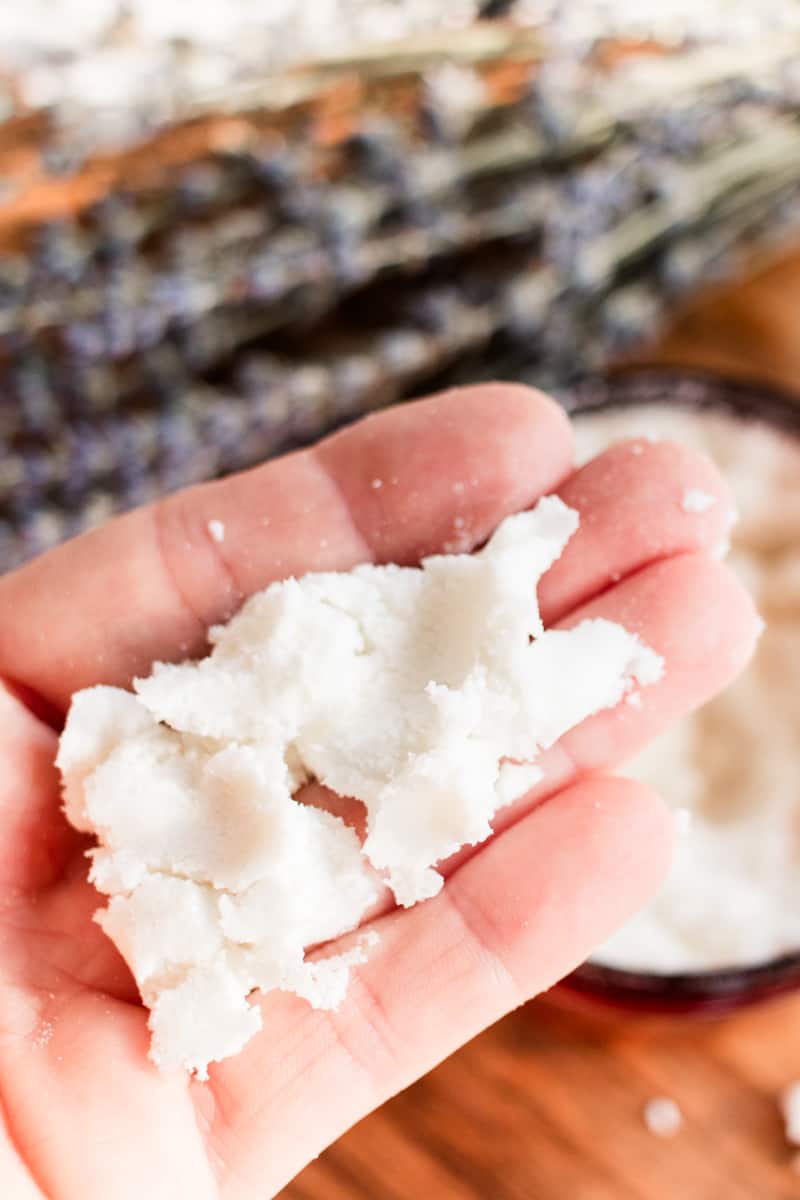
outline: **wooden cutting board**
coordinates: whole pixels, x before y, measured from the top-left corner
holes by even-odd
[[[613,1026],[558,1012],[549,1002],[530,1005],[484,1033],[426,1077],[360,1123],[305,1171],[283,1194],[283,1200],[799,1200],[800,1176],[792,1164],[794,1154],[785,1142],[776,1096],[785,1084],[800,1077],[800,995],[710,1023],[679,1017],[659,1026],[635,1017]],[[670,1140],[649,1133],[641,1115],[647,1099],[663,1094],[676,1099],[685,1115],[682,1130]]]
[[[733,284],[720,285],[694,298],[686,308],[677,314],[671,326],[657,344],[643,349],[630,361],[641,363],[697,367],[748,381],[765,383],[800,396],[800,248],[785,254]]]

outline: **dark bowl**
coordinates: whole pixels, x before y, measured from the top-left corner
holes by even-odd
[[[566,978],[557,990],[565,1000],[604,1009],[646,1015],[691,1014],[697,1016],[716,1016],[800,988],[800,949],[752,966],[679,973],[661,973],[620,969],[589,960]],[[652,369],[633,371],[593,380],[578,387],[563,401],[573,416],[603,409],[656,404],[698,410],[717,410],[749,420],[756,419],[800,440],[800,399],[759,385],[728,381],[715,375]]]
[[[743,1006],[763,1001],[797,989],[800,985],[800,952],[794,952],[760,965],[699,972],[660,974],[619,969],[590,961],[582,965],[563,982],[561,987],[576,999],[607,1007],[639,1013],[659,1014],[722,1015]]]

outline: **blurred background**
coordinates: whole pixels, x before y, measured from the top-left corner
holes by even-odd
[[[0,566],[9,567],[118,510],[187,483],[248,464],[378,405],[451,383],[495,376],[529,379],[564,394],[582,379],[632,356],[718,368],[792,387],[800,355],[792,251],[800,220],[800,12],[794,0],[639,3],[581,0],[572,4],[317,0],[307,15],[288,0],[30,0],[0,5],[0,493]],[[721,306],[708,295],[725,280],[736,280]]]
[[[576,413],[617,411],[616,422],[585,435],[594,448],[626,432],[672,432],[723,456],[745,514],[737,560],[781,631],[751,691],[662,755],[655,782],[670,786],[680,757],[682,789],[673,804],[706,820],[711,786],[703,765],[739,744],[754,708],[780,713],[780,769],[734,786],[730,770],[721,792],[762,815],[767,791],[780,810],[767,851],[753,857],[765,824],[742,826],[737,850],[713,848],[748,871],[754,899],[746,920],[800,909],[800,715],[792,704],[800,671],[800,96],[800,4],[795,0],[572,0],[313,0],[0,0],[0,571],[10,568],[127,508],[301,444],[374,408],[443,387],[502,376],[548,388]],[[645,955],[589,965],[555,998],[507,1019],[353,1131],[287,1189],[288,1200],[659,1200],[670,1197],[782,1200],[800,1193],[777,1097],[800,1071],[800,930],[787,921],[756,950],[732,933],[724,953],[682,961],[674,945],[659,966]],[[660,1122],[649,1101],[676,1102],[684,1120]],[[681,410],[686,421],[663,429],[653,411]],[[692,909],[712,923],[724,902]],[[771,755],[763,724],[756,754]]]

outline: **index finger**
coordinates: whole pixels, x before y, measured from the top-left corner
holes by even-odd
[[[538,391],[512,384],[488,384],[454,391],[377,413],[309,448],[232,477],[192,488],[108,523],[0,579],[0,676],[20,682],[62,710],[75,690],[98,683],[128,685],[134,675],[148,672],[153,661],[193,657],[204,652],[207,627],[230,617],[246,597],[277,579],[319,570],[345,570],[362,561],[413,563],[425,555],[444,550],[468,551],[481,542],[507,514],[526,508],[555,487],[570,470],[572,449],[569,422],[560,407]]]

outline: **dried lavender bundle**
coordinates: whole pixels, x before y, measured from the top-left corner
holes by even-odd
[[[99,156],[85,146],[72,153],[63,123],[16,110],[0,128],[0,165],[8,165],[9,193],[0,211],[0,566],[10,566],[115,511],[317,436],[342,420],[440,381],[515,374],[559,387],[652,333],[674,299],[795,237],[800,221],[800,49],[789,33],[754,44],[654,46],[631,58],[625,45],[547,53],[544,33],[503,25],[330,62],[231,88],[214,103],[192,104],[148,139]]]

